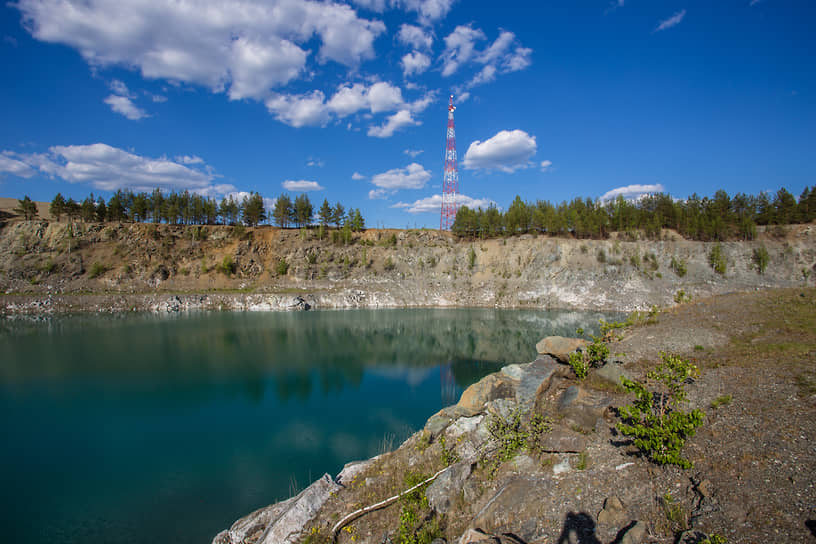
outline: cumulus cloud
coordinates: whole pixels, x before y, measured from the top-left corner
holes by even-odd
[[[442,75],[447,77],[456,72],[461,65],[469,61],[475,54],[476,42],[486,39],[485,34],[479,29],[475,29],[470,25],[458,25],[451,34],[444,38],[445,45],[445,49],[442,54],[443,66]]]
[[[413,158],[417,157],[420,154],[424,152],[424,150],[414,150],[409,148],[404,150],[403,149],[403,153]]]
[[[305,180],[287,180],[281,183],[283,188],[289,191],[298,192],[318,191],[325,189],[318,182]]]
[[[35,171],[43,175],[68,182],[89,185],[96,189],[111,191],[127,188],[137,191],[149,191],[155,188],[192,191],[207,195],[218,193],[223,194],[235,188],[228,184],[216,185],[212,183],[216,176],[210,168],[197,169],[166,158],[149,158],[101,143],[86,145],[52,146],[46,153],[23,154],[4,152],[0,156],[15,161],[7,167],[21,168],[15,163],[22,163],[29,168],[21,170],[23,175],[30,176]],[[4,162],[0,162],[0,169],[4,168]]]
[[[146,111],[140,108],[133,103],[131,99],[126,96],[110,95],[102,101],[106,104],[110,106],[113,111],[122,115],[131,120],[139,120],[149,116]]]
[[[655,28],[654,32],[662,31],[673,27],[679,24],[684,18],[686,14],[686,9],[682,9],[670,17],[660,22],[656,28]]]
[[[351,179],[357,181],[365,179],[365,176],[361,174],[358,172],[354,172],[351,177]]]
[[[8,173],[20,177],[27,178],[32,177],[36,173],[34,169],[26,163],[11,157],[4,153],[0,155],[0,173]]]
[[[540,163],[541,170],[546,172],[552,165],[552,162],[549,160],[545,160]]]
[[[511,131],[501,131],[489,139],[483,142],[478,140],[471,143],[463,158],[463,164],[466,169],[497,169],[508,173],[528,166],[529,159],[536,153],[537,145],[534,137],[521,130],[516,129]]]
[[[403,73],[405,77],[425,72],[430,67],[431,61],[430,57],[418,51],[414,51],[403,56],[401,60],[401,64],[403,69]]]
[[[390,190],[411,189],[420,189],[424,187],[427,182],[431,177],[431,173],[418,163],[412,163],[403,168],[395,168],[379,174],[374,175],[370,182],[379,188]]]
[[[619,187],[606,192],[600,199],[603,202],[614,200],[619,196],[623,196],[625,199],[632,200],[636,200],[648,194],[661,193],[666,191],[662,184],[633,184],[627,186]]]
[[[322,159],[313,157],[309,157],[306,163],[306,166],[310,167],[314,167],[321,168],[325,166],[325,162]]]
[[[349,5],[311,0],[282,0],[272,3],[262,0],[199,0],[195,2],[145,2],[141,0],[119,0],[115,2],[76,0],[22,0],[12,5],[21,12],[24,26],[36,39],[46,42],[63,44],[76,49],[92,67],[115,65],[138,69],[144,77],[202,85],[216,92],[227,92],[231,99],[250,98],[262,100],[269,96],[271,88],[285,84],[304,73],[311,50],[304,48],[313,43],[320,44],[315,58],[319,62],[334,62],[353,67],[375,56],[373,41],[386,30],[382,21],[360,18]]]
[[[434,40],[433,35],[429,32],[418,26],[407,24],[402,24],[398,32],[397,37],[400,42],[411,47],[416,50],[430,50]]]
[[[383,125],[369,127],[367,134],[373,137],[384,138],[391,137],[395,132],[403,127],[420,124],[418,121],[414,120],[410,111],[406,109],[398,112],[388,117]]]
[[[109,84],[111,91],[115,94],[122,96],[126,96],[131,97],[130,93],[126,85],[120,80],[114,79]]]
[[[441,194],[437,194],[432,196],[417,200],[412,203],[399,202],[391,206],[393,208],[404,208],[406,212],[414,214],[425,213],[440,213],[443,198]],[[483,198],[479,199],[473,198],[463,194],[458,194],[456,197],[456,202],[458,206],[466,206],[472,209],[482,208],[485,209],[491,205],[496,206],[496,202],[490,199]]]
[[[329,121],[329,113],[324,102],[326,97],[321,91],[316,90],[303,95],[295,95],[275,94],[266,100],[265,105],[268,111],[274,115],[277,120],[294,127],[311,126],[323,126]]]

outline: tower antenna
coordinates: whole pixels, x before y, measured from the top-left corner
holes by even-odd
[[[453,104],[453,95],[451,95],[448,110],[447,132],[445,153],[442,203],[441,210],[440,230],[450,230],[454,222],[458,208],[457,202],[458,186],[458,176],[454,121],[454,112],[456,108]]]

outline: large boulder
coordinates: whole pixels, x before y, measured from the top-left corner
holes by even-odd
[[[515,398],[515,381],[500,373],[494,373],[483,378],[478,382],[468,387],[462,394],[459,401],[456,406],[469,415],[474,415],[484,411],[486,404],[490,401],[501,398]]]
[[[452,505],[457,498],[462,495],[463,487],[466,480],[470,477],[472,470],[472,462],[461,462],[451,466],[448,470],[443,473],[427,488],[426,493],[430,506],[439,513],[446,513],[451,510]]]
[[[570,353],[583,348],[590,344],[588,341],[583,339],[558,336],[549,336],[544,338],[535,345],[538,353],[544,355],[549,355],[564,363],[568,362]]]
[[[580,386],[574,385],[563,391],[558,400],[556,408],[558,416],[562,418],[562,424],[581,429],[583,431],[594,431],[599,419],[605,416],[612,403],[610,398],[602,394],[588,390]]]
[[[327,474],[326,474],[296,496],[285,501],[258,510],[247,516],[236,521],[230,529],[220,533],[213,539],[212,544],[239,544],[261,532],[260,536],[256,539],[257,544],[292,544],[296,542],[303,528],[316,514],[330,496],[342,488]]]
[[[542,487],[548,485],[547,481],[536,478],[517,477],[512,479],[499,489],[474,518],[469,525],[493,534],[512,533],[526,540],[533,536],[526,530],[529,520],[538,518],[543,514],[540,510],[543,506],[536,498],[544,494]]]

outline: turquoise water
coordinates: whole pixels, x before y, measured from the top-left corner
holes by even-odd
[[[0,319],[0,437],[0,526],[8,542],[156,543],[208,543],[215,534],[249,511],[287,497],[326,472],[335,476],[347,461],[367,458],[400,443],[442,407],[455,402],[464,387],[506,364],[533,360],[535,343],[546,334],[573,334],[577,326],[591,331],[603,314],[528,311],[411,309],[272,313],[203,313],[172,315],[82,315],[35,319]]]

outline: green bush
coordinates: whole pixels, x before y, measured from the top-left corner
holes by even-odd
[[[390,271],[394,269],[396,265],[395,264],[390,256],[386,258],[386,259],[383,266],[385,271]]]
[[[473,269],[475,265],[476,261],[476,255],[475,251],[471,245],[469,252],[468,253],[468,265],[470,269]]]
[[[580,381],[586,378],[588,374],[588,364],[584,360],[582,353],[576,351],[570,354],[568,362],[572,368],[576,376]]]
[[[606,253],[605,252],[603,248],[600,248],[597,253],[596,257],[598,262],[601,263],[606,263],[607,259]]]
[[[680,304],[693,300],[689,294],[688,296],[682,288],[675,293],[674,298],[675,303]]]
[[[237,267],[231,255],[226,255],[223,259],[221,263],[218,268],[220,272],[228,276],[234,274],[236,271]]]
[[[770,261],[770,257],[768,251],[764,246],[760,246],[760,247],[753,250],[752,260],[757,269],[759,274],[764,274],[765,271]]]
[[[708,258],[709,264],[718,274],[723,275],[725,274],[727,266],[727,261],[720,244],[716,243],[711,249]]]
[[[97,261],[93,263],[89,272],[88,276],[91,280],[100,276],[105,273],[109,269],[105,265]]]
[[[288,273],[289,265],[285,259],[280,259],[277,264],[276,267],[276,271],[279,276],[284,276]]]
[[[543,435],[552,430],[552,425],[550,420],[538,414],[533,415],[529,422],[523,422],[521,408],[516,408],[507,419],[497,416],[492,416],[488,423],[488,431],[498,444],[498,463],[510,460],[518,453],[522,451],[528,451],[535,452],[540,451],[540,441]]]
[[[687,266],[686,261],[682,259],[678,259],[673,256],[670,263],[670,268],[680,277],[684,277],[687,272]]]
[[[635,394],[636,398],[635,403],[620,408],[619,413],[621,420],[616,426],[621,433],[634,438],[634,445],[651,460],[659,465],[672,464],[688,469],[692,467],[692,463],[681,456],[680,452],[685,443],[686,438],[693,436],[703,421],[704,413],[696,408],[689,413],[680,409],[686,401],[685,382],[699,375],[698,368],[689,362],[674,355],[661,353],[662,364],[647,374],[647,379],[655,381],[662,386],[663,391],[654,394],[647,389],[646,384],[623,378],[622,383],[625,389]]]
[[[315,252],[308,252],[306,256],[306,260],[309,265],[315,264],[317,260],[317,253]]]

